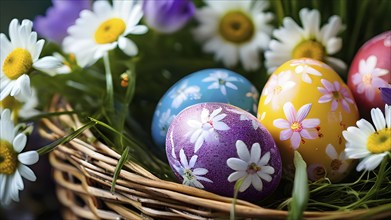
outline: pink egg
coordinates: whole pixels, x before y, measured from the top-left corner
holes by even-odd
[[[390,87],[391,79],[391,31],[388,31],[374,37],[365,43],[359,50],[355,56],[349,70],[348,77],[348,85],[352,92],[357,103],[361,116],[366,118],[370,118],[370,109],[376,107],[383,109],[385,104],[381,97],[379,87]]]
[[[241,109],[228,104],[220,103],[201,103],[190,106],[179,113],[172,122],[167,132],[166,145],[166,152],[170,166],[180,182],[187,185],[199,188],[225,196],[233,197],[235,183],[242,179],[243,181],[237,197],[250,201],[262,200],[276,189],[281,179],[282,167],[280,154],[271,135],[257,119],[256,117]]]

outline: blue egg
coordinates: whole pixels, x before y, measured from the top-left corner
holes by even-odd
[[[166,134],[170,124],[176,115],[184,109],[192,105],[204,102],[217,102],[231,104],[249,112],[256,116],[259,93],[254,85],[241,75],[226,69],[205,69],[188,75],[176,82],[163,96],[160,100],[155,110],[152,122],[152,136],[155,144],[165,149]]]

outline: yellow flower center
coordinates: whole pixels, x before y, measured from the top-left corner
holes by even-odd
[[[277,95],[282,91],[282,87],[281,86],[277,86],[273,89],[273,93],[276,95]]]
[[[292,122],[291,129],[296,132],[300,132],[302,129],[302,127],[301,123],[298,122],[294,122],[293,124]]]
[[[20,77],[20,76],[29,72],[31,68],[33,63],[31,55],[29,51],[25,49],[20,48],[16,48],[8,55],[4,61],[3,65],[3,69],[2,69],[4,73],[9,79],[14,80]]]
[[[219,31],[223,38],[228,41],[236,43],[243,43],[249,40],[253,37],[254,33],[254,25],[252,21],[247,15],[242,12],[238,11],[233,11],[225,14],[221,20],[220,23],[219,27]]]
[[[375,154],[382,153],[387,151],[391,151],[391,129],[389,128],[385,128],[370,135],[367,141],[367,148],[371,153]]]
[[[195,176],[193,175],[191,170],[190,169],[186,169],[185,168],[184,173],[186,179],[191,180],[195,178]]]
[[[99,44],[104,44],[111,43],[117,40],[120,35],[125,31],[126,25],[124,21],[122,19],[118,18],[112,18],[102,23],[98,28],[95,33],[95,41]]]
[[[363,75],[362,80],[362,82],[366,85],[371,85],[372,83],[372,76],[369,72],[368,74]]]
[[[13,120],[16,121],[17,121],[18,117],[18,113],[22,106],[22,103],[18,101],[12,96],[8,96],[1,101],[0,102],[0,107],[3,109],[8,109],[12,110],[13,116]]]
[[[254,163],[251,163],[248,167],[246,171],[247,173],[252,174],[256,173],[261,170],[261,167]]]
[[[340,93],[336,91],[333,91],[332,94],[335,100],[336,98],[338,100],[340,97]]]
[[[14,150],[12,145],[7,141],[3,140],[0,140],[0,174],[4,174],[9,175],[13,174],[16,171],[18,163],[17,154]]]
[[[292,56],[295,59],[303,58],[303,57],[315,59],[321,61],[323,61],[325,56],[325,50],[324,46],[320,43],[314,40],[307,40],[300,43],[293,49]]]

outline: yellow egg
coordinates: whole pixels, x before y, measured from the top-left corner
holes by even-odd
[[[326,176],[333,182],[337,182],[343,179],[350,171],[353,165],[351,160],[346,160],[344,156],[345,142],[341,132],[349,126],[354,125],[359,118],[358,108],[348,87],[335,71],[321,61],[305,58],[288,61],[279,67],[269,78],[262,92],[258,108],[258,118],[271,134],[280,150],[283,162],[285,177],[294,175],[293,156],[294,150],[298,150],[307,164],[308,179],[316,180]]]

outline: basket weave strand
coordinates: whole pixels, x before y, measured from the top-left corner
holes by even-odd
[[[89,130],[86,130],[78,137],[65,144],[58,146],[49,156],[50,162],[53,168],[53,176],[57,186],[57,196],[64,207],[63,215],[65,219],[195,219],[228,219],[232,208],[232,198],[224,197],[199,189],[172,182],[161,180],[142,167],[131,161],[127,162],[122,169],[117,180],[114,194],[110,192],[113,174],[120,155],[103,143],[96,140]],[[43,119],[40,133],[44,137],[52,141],[67,135],[67,130],[80,128],[82,125],[76,116],[63,115],[50,119]],[[263,208],[254,204],[241,200],[237,200],[235,208],[235,215],[237,219],[252,218],[275,219],[287,219],[288,211]],[[304,212],[304,219],[356,219],[364,217],[369,213],[369,209],[350,211]],[[391,217],[391,211],[379,207],[371,209],[370,214],[371,218]],[[51,111],[72,111],[71,106],[57,101]],[[91,142],[87,141],[92,139],[96,141]]]

